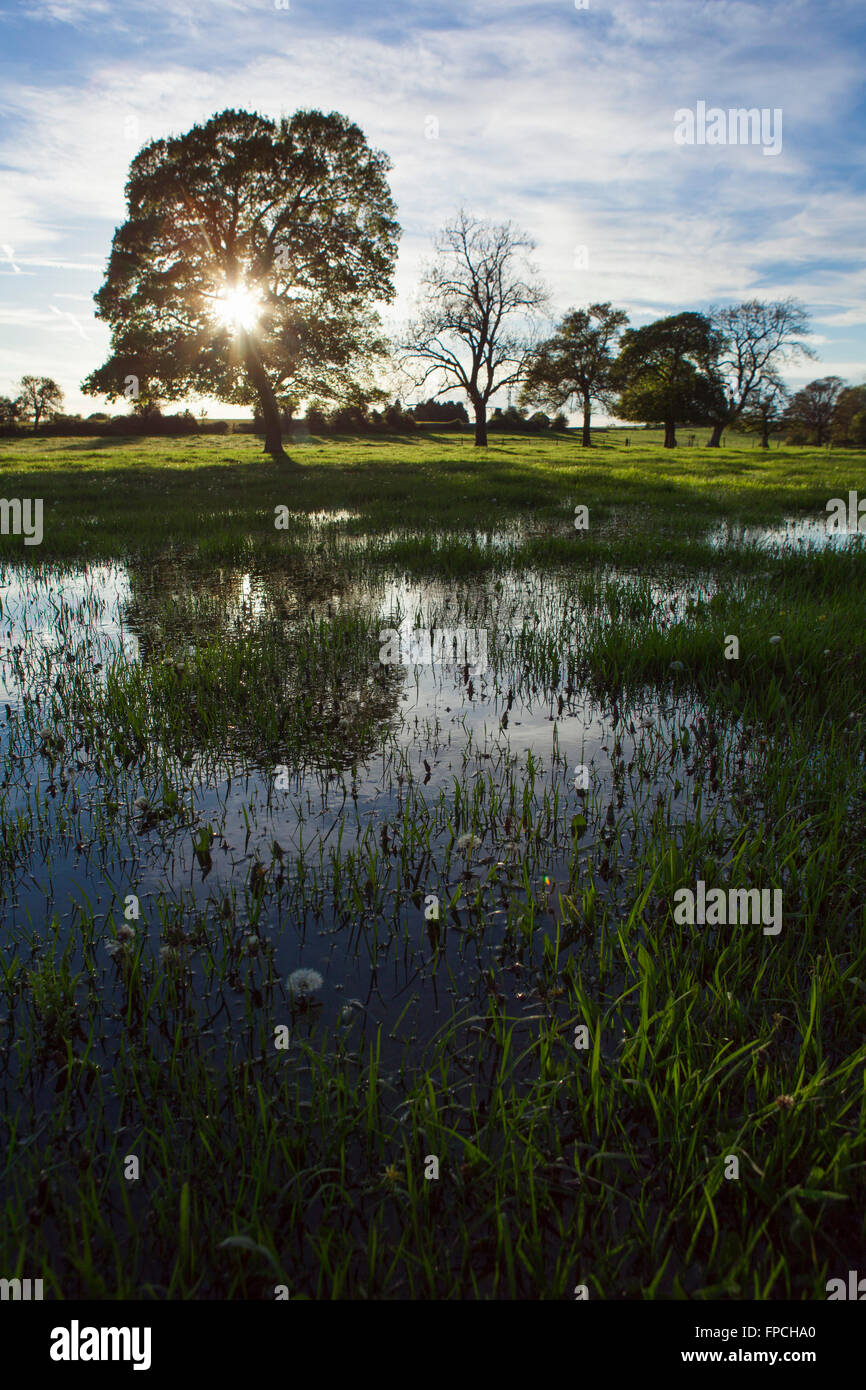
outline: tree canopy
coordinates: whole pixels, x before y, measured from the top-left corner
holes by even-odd
[[[112,326],[111,356],[82,385],[87,393],[135,399],[144,389],[152,399],[177,400],[195,391],[227,402],[257,405],[265,422],[265,447],[274,457],[283,458],[279,409],[305,395],[354,404],[370,395],[369,363],[383,348],[375,305],[393,298],[393,274],[399,230],[386,176],[391,164],[383,153],[371,149],[360,129],[341,114],[302,110],[276,123],[257,114],[228,109],[178,137],[151,142],[133,160],[126,188],[128,218],[115,234],[105,282],[96,297],[97,315]]]
[[[866,384],[843,389],[837,399],[833,413],[831,432],[831,440],[834,444],[860,446],[866,445]]]
[[[596,303],[585,309],[572,309],[565,315],[553,336],[541,344],[532,356],[521,393],[521,403],[561,410],[575,396],[580,403],[583,414],[583,445],[588,448],[591,443],[590,423],[592,404],[609,405],[613,397],[612,370],[614,345],[618,335],[628,322],[627,314],[608,303]]]
[[[716,417],[723,409],[723,391],[710,370],[719,350],[720,340],[707,317],[698,313],[689,312],[661,319],[638,329],[629,329],[623,335],[620,353],[612,371],[613,380],[621,392],[614,411],[623,420],[662,421],[665,429],[664,448],[676,447],[676,423],[704,423]]]
[[[13,420],[16,416],[32,421],[34,432],[38,430],[42,420],[49,419],[58,412],[63,401],[63,392],[54,379],[46,376],[25,375],[21,379],[18,396],[13,405]]]
[[[836,406],[845,386],[844,380],[836,376],[828,376],[811,382],[792,396],[785,412],[785,421],[799,428],[795,430],[795,437],[799,434],[809,436],[820,446],[827,441]]]

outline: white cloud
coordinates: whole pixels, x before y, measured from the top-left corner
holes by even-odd
[[[866,272],[858,271],[866,198],[820,175],[824,161],[846,137],[837,124],[840,107],[861,80],[859,54],[836,41],[819,8],[800,0],[715,0],[711,6],[688,0],[626,0],[577,12],[569,2],[529,6],[521,0],[466,0],[458,12],[434,3],[364,6],[294,3],[289,15],[252,0],[130,0],[118,7],[101,0],[42,0],[27,11],[36,19],[116,30],[114,59],[87,59],[64,83],[6,82],[5,133],[0,141],[0,245],[8,243],[41,306],[71,292],[66,274],[84,273],[97,288],[114,228],[124,215],[123,188],[130,159],[143,141],[185,129],[228,105],[252,106],[274,115],[306,105],[346,111],[393,160],[392,186],[404,228],[397,279],[400,298],[388,318],[403,317],[432,233],[463,204],[478,215],[513,219],[532,232],[558,308],[605,298],[627,306],[636,320],[716,300],[793,295],[810,302],[830,348],[833,329],[863,326]],[[772,161],[753,148],[676,148],[672,139],[674,110],[697,101],[784,107],[784,152]],[[74,371],[89,371],[106,330],[81,312],[93,349],[82,343]],[[24,278],[0,259],[3,291],[21,294]],[[42,306],[30,326],[40,333],[58,332],[56,316]],[[425,120],[438,120],[438,139],[425,139]],[[587,266],[575,265],[575,247],[587,247]],[[175,35],[167,57],[165,32]]]

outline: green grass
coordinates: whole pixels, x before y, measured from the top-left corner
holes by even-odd
[[[636,508],[635,528],[651,518],[655,533],[620,537],[620,552],[666,554],[670,532],[676,545],[685,546],[696,523],[709,523],[720,516],[756,523],[791,513],[825,517],[826,500],[866,486],[866,461],[862,452],[783,448],[770,450],[683,448],[667,452],[634,432],[629,449],[603,439],[588,452],[572,437],[545,440],[492,436],[488,450],[475,450],[468,438],[448,435],[398,440],[316,440],[291,446],[298,467],[281,469],[263,456],[259,441],[247,435],[186,440],[0,440],[0,485],[5,496],[43,497],[45,540],[26,559],[154,556],[173,546],[190,562],[204,566],[252,557],[264,565],[291,552],[299,562],[310,535],[299,521],[287,531],[275,530],[275,510],[280,504],[306,514],[340,508],[357,514],[345,529],[369,540],[384,564],[401,557],[400,541],[383,539],[394,530],[435,534],[447,556],[450,532],[493,530],[530,515],[535,522],[566,521],[580,502],[602,521],[614,508]],[[0,556],[20,556],[22,539],[0,535]]]
[[[296,445],[299,467],[281,474],[247,437],[172,442],[0,441],[1,495],[45,498],[45,544],[1,537],[4,585],[27,566],[28,621],[1,589],[0,639],[19,699],[3,721],[0,781],[1,1268],[6,1276],[43,1277],[50,1297],[269,1298],[284,1283],[293,1298],[573,1298],[576,1284],[603,1299],[824,1299],[826,1281],[857,1267],[866,1234],[866,767],[866,593],[863,542],[840,551],[711,542],[712,527],[824,516],[827,499],[866,485],[863,454],[793,449],[663,450],[635,430],[630,447],[494,438],[485,453],[447,437]],[[468,676],[444,686],[435,709],[377,661],[378,629],[396,593],[393,621],[487,629],[491,668],[468,696]],[[756,925],[683,929],[672,918],[675,891],[698,880],[725,887],[782,887],[785,925],[775,938]],[[79,565],[119,562],[128,582],[123,619],[139,641],[138,661],[106,652],[100,633],[112,605],[94,578],[84,597],[63,587]],[[285,966],[324,959],[348,1014],[290,1001]],[[584,700],[605,729],[585,792],[573,785]],[[275,505],[300,513],[286,532],[273,528]],[[590,531],[573,531],[575,503],[590,506]],[[123,900],[135,890],[142,910],[129,931]],[[335,508],[352,515],[322,526],[307,515]],[[271,773],[285,765],[291,790],[277,796]],[[123,1179],[128,1154],[141,1160],[140,1181]],[[37,600],[50,614],[51,638],[39,630]],[[739,660],[723,656],[728,635],[740,637]],[[439,919],[424,916],[428,894],[440,898]],[[274,1028],[287,1024],[290,1046],[276,1048]],[[481,701],[493,729],[471,722]]]

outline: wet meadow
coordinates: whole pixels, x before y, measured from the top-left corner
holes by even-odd
[[[861,1265],[866,1223],[866,773],[866,553],[860,533],[828,533],[827,502],[866,489],[863,452],[785,447],[663,450],[651,431],[577,441],[496,436],[486,451],[457,436],[295,441],[292,468],[275,467],[254,438],[0,440],[0,495],[44,500],[42,544],[0,534],[0,1264],[7,1276],[43,1278],[47,1297],[70,1299],[575,1299],[824,1299],[827,1281]],[[699,884],[725,891],[781,890],[781,929],[758,920],[683,922],[676,895]],[[483,632],[483,661],[435,650],[431,660],[383,661],[385,632]]]

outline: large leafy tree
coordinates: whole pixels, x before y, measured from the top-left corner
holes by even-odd
[[[786,362],[815,356],[814,352],[803,340],[808,331],[809,319],[804,307],[791,298],[782,301],[764,302],[756,300],[712,309],[708,317],[719,338],[719,348],[712,370],[722,392],[722,411],[714,420],[708,447],[718,447],[724,427],[734,423],[748,407],[754,394],[759,392],[762,400],[774,399],[772,387],[777,383],[780,368]],[[770,392],[759,391],[766,386]]]
[[[665,431],[664,448],[676,447],[676,424],[685,422],[695,424],[709,422],[722,408],[722,391],[711,370],[720,348],[719,338],[707,317],[698,313],[688,312],[659,320],[638,329],[628,329],[623,336],[620,352],[612,370],[612,379],[621,391],[614,411],[622,420],[662,421]]]
[[[63,399],[63,391],[51,377],[26,375],[21,378],[18,397],[14,403],[14,407],[18,416],[32,421],[34,432],[38,431],[41,420],[50,418],[59,412]]]
[[[383,349],[375,303],[393,299],[393,274],[399,230],[386,176],[390,164],[385,154],[371,149],[360,129],[341,114],[301,111],[276,123],[257,114],[227,110],[181,136],[149,143],[133,160],[126,188],[128,218],[115,234],[105,282],[96,297],[98,315],[112,326],[110,359],[86,379],[83,390],[113,398],[146,389],[149,396],[171,402],[196,391],[226,402],[255,405],[264,422],[266,451],[284,461],[279,413],[300,397],[317,396],[350,404],[370,392],[369,363]]]
[[[535,244],[511,223],[496,224],[469,216],[461,210],[455,221],[444,228],[437,241],[435,255],[422,276],[419,312],[400,345],[400,361],[419,389],[427,382],[441,383],[434,396],[442,396],[457,388],[465,392],[475,415],[475,446],[487,445],[487,408],[492,395],[523,381],[533,350],[533,317],[546,302],[547,293],[528,257]]]
[[[591,412],[594,404],[609,406],[613,395],[612,377],[613,347],[619,334],[628,322],[627,314],[608,303],[590,305],[588,309],[570,310],[562,320],[553,336],[542,343],[533,355],[521,393],[521,405],[562,410],[574,397],[580,403],[583,420],[582,440],[584,448],[591,445]]]

